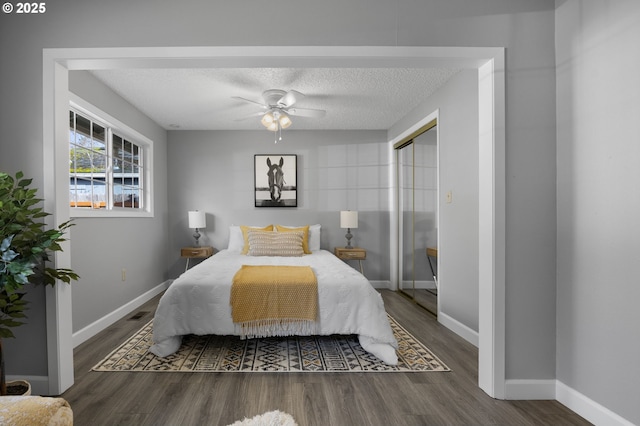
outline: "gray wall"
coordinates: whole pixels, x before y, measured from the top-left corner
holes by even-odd
[[[640,424],[637,387],[640,382],[640,323],[638,266],[640,259],[640,191],[640,146],[638,142],[640,109],[640,86],[637,79],[640,66],[640,4],[636,1],[618,1],[614,2],[570,0],[558,3],[556,20],[558,155],[558,225],[557,379],[565,385],[596,401],[635,424]]]
[[[228,247],[228,225],[266,225],[270,224],[299,225],[320,223],[322,227],[321,248],[333,251],[333,247],[346,245],[345,232],[339,226],[339,210],[357,210],[359,214],[358,228],[353,230],[352,244],[367,249],[367,259],[364,264],[366,277],[374,281],[389,281],[389,216],[391,183],[389,179],[390,158],[385,131],[298,131],[290,129],[283,132],[283,140],[274,145],[272,133],[264,131],[169,131],[169,141],[170,245],[173,253],[170,275],[176,277],[184,268],[184,260],[179,258],[179,247],[193,245],[192,230],[187,227],[187,211],[197,209],[207,212],[207,227],[200,242],[221,249]],[[298,162],[298,208],[254,208],[254,154],[296,154]]]
[[[437,128],[439,140],[439,204],[440,208],[439,227],[439,281],[441,285],[439,292],[439,308],[442,313],[477,333],[479,316],[478,301],[478,241],[479,235],[478,220],[478,127],[478,75],[476,70],[465,70],[454,76],[447,84],[390,129],[389,133],[392,138],[400,133],[410,125],[438,109],[440,114]],[[446,203],[446,191],[451,191],[453,198],[451,203]]]
[[[507,377],[513,379],[555,378],[555,323],[551,314],[555,311],[555,192],[555,98],[554,1],[498,0],[492,2],[380,0],[364,3],[355,1],[331,0],[294,7],[273,7],[256,14],[252,5],[240,2],[215,3],[202,1],[162,2],[138,0],[127,2],[126,7],[114,7],[114,3],[73,1],[50,3],[46,14],[39,16],[21,16],[4,14],[0,15],[0,50],[3,60],[0,77],[0,126],[2,137],[0,168],[7,170],[23,169],[41,185],[43,176],[42,137],[42,47],[237,45],[363,45],[504,46],[507,50],[507,121],[506,125],[507,151],[507,197],[506,346]],[[22,373],[42,370],[42,363],[27,358]],[[273,22],[289,22],[293,25],[273,26]],[[17,348],[24,339],[19,339],[10,345]],[[34,327],[43,329],[44,323],[34,323]]]

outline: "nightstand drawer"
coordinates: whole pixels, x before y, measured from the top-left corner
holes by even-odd
[[[183,247],[181,250],[181,257],[194,258],[205,258],[209,257],[213,255],[213,248],[209,246],[205,246],[201,247]]]
[[[334,251],[335,256],[341,259],[346,260],[351,260],[349,259],[358,260],[366,260],[366,250],[361,248],[349,248],[351,249],[336,247]]]

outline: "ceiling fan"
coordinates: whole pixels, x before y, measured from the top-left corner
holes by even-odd
[[[295,104],[306,95],[294,90],[287,91],[276,89],[270,89],[263,92],[262,95],[264,102],[262,103],[240,97],[232,97],[234,99],[260,106],[262,111],[255,113],[241,119],[244,119],[255,116],[262,116],[261,122],[266,129],[275,132],[290,127],[292,123],[290,116],[294,116],[316,118],[322,117],[326,114],[325,110],[295,107]]]

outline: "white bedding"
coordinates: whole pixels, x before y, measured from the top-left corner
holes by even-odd
[[[318,282],[319,319],[315,335],[344,334],[357,334],[362,347],[386,363],[397,365],[397,343],[386,315],[382,298],[365,277],[327,251],[322,250],[300,257],[262,257],[242,255],[227,250],[223,250],[184,273],[172,283],[161,299],[155,314],[153,332],[154,345],[149,350],[157,356],[165,357],[177,351],[181,344],[182,336],[188,334],[205,335],[209,334],[224,335],[238,335],[231,319],[230,292],[232,279],[242,264],[293,265],[310,265],[315,272]]]

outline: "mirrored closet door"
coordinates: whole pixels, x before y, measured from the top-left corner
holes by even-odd
[[[438,291],[437,271],[438,259],[437,225],[438,221],[438,168],[437,123],[434,119],[410,136],[395,144],[397,168],[398,220],[398,252],[399,291],[435,315],[437,315]]]

